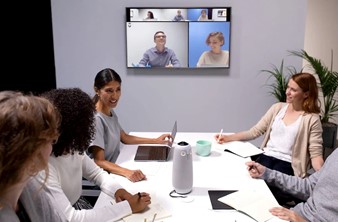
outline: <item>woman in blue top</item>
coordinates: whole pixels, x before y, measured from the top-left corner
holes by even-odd
[[[96,120],[96,131],[95,136],[89,147],[89,151],[97,165],[109,172],[123,176],[129,179],[130,181],[135,182],[146,179],[146,175],[139,169],[135,170],[127,169],[115,164],[117,158],[120,152],[120,142],[127,144],[166,144],[171,137],[171,134],[164,134],[157,138],[146,138],[130,135],[123,130],[118,121],[118,118],[113,109],[117,106],[121,93],[121,83],[122,81],[119,75],[113,70],[109,68],[106,68],[97,73],[94,84],[95,95],[93,99],[97,111],[95,116]]]

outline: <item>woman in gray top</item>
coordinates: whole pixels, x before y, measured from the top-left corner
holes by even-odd
[[[121,95],[121,85],[122,81],[119,75],[114,70],[107,68],[102,70],[96,75],[94,85],[95,95],[93,99],[96,107],[96,130],[94,139],[91,143],[88,151],[94,159],[97,165],[109,172],[123,176],[129,179],[130,181],[135,182],[146,179],[146,177],[141,170],[133,170],[121,167],[115,163],[120,151],[120,142],[127,144],[166,144],[171,137],[171,134],[163,134],[157,138],[146,138],[130,135],[123,130],[118,121],[118,118],[113,109],[116,108],[118,102]]]
[[[294,207],[290,209],[279,207],[270,209],[270,212],[274,215],[284,220],[293,222],[314,221],[337,221],[338,215],[338,173],[337,175],[338,167],[338,149],[335,150],[326,160],[322,168],[310,176],[303,179],[299,177],[287,175],[275,170],[272,170],[263,166],[258,163],[251,161],[247,163],[248,168],[250,175],[254,178],[259,178],[263,179],[268,183],[276,186],[283,190],[304,201],[298,204]]]

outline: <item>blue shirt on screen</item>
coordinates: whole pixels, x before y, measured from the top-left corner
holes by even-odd
[[[180,67],[180,63],[176,56],[175,52],[172,50],[166,47],[164,51],[162,52],[157,51],[156,46],[152,48],[148,49],[144,54],[142,59],[141,59],[139,63],[139,67],[165,67],[168,65],[172,64],[173,67]]]

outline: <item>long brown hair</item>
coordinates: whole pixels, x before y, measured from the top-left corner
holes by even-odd
[[[311,74],[309,73],[298,73],[291,76],[292,80],[296,82],[298,86],[302,89],[304,93],[308,92],[308,97],[304,100],[302,106],[303,110],[307,113],[320,113],[320,108],[318,104],[319,103],[318,96],[318,90],[316,78]]]

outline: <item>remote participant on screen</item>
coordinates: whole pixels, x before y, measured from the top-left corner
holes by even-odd
[[[139,63],[139,67],[180,67],[180,63],[175,53],[172,49],[170,49],[165,46],[166,42],[166,37],[167,37],[163,31],[157,31],[154,35],[154,41],[156,45],[153,47],[149,49],[143,54],[143,58],[141,59]]]
[[[182,10],[177,10],[177,14],[173,19],[173,21],[184,21],[185,19],[182,14],[181,11]]]
[[[208,36],[206,40],[206,43],[211,49],[212,50],[203,52],[198,61],[197,66],[197,67],[210,66],[221,66],[228,67],[229,65],[229,51],[225,50],[221,50],[223,49],[221,48],[224,44],[224,36],[222,32],[211,32]]]

